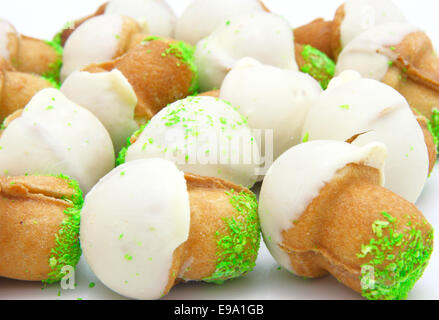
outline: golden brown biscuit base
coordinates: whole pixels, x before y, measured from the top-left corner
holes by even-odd
[[[48,81],[36,75],[26,73],[0,70],[0,121],[3,121],[3,119],[16,111],[24,108],[36,93],[43,89],[52,87],[52,84]]]
[[[121,34],[119,36],[118,46],[114,55],[113,60],[121,56],[131,49],[140,44],[147,36],[146,34],[142,33],[142,29],[135,19],[128,17],[122,17],[123,21]]]
[[[356,164],[350,164],[344,168],[338,171],[335,177],[321,189],[319,196],[315,198],[292,228],[283,232],[283,242],[281,246],[284,251],[289,254],[292,267],[298,275],[313,278],[320,277],[330,273],[347,286],[358,292],[362,292],[360,279],[362,266],[369,263],[370,257],[361,258],[358,256],[364,246],[377,236],[372,227],[378,221],[385,220],[382,213],[387,211],[398,223],[394,231],[403,234],[413,225],[419,226],[420,233],[424,236],[431,232],[432,228],[414,205],[379,185],[380,175],[378,169]],[[407,251],[407,247],[395,248],[393,254],[397,256],[399,249]],[[389,258],[388,265],[392,262]]]
[[[56,66],[56,64],[63,58],[53,47],[42,40],[25,36],[21,36],[17,60],[11,62],[18,71],[43,75],[50,74]]]
[[[243,193],[252,194],[248,189],[217,178],[199,176],[194,174],[186,173],[185,176],[188,188],[190,202],[191,216],[191,224],[188,240],[174,252],[174,259],[169,275],[169,280],[165,294],[176,284],[182,281],[186,281],[193,280],[197,281],[206,280],[214,274],[217,268],[218,262],[218,234],[225,236],[230,235],[230,230],[227,224],[227,219],[234,219],[239,220],[244,219],[243,214],[237,210],[230,200],[231,195],[235,195]],[[251,250],[251,246],[250,241],[242,250]],[[250,258],[256,261],[256,254]]]
[[[61,224],[65,217],[64,212],[72,204],[61,198],[72,196],[73,190],[64,179],[52,177],[29,176],[12,178],[0,177],[0,262],[0,276],[15,279],[33,281],[46,280],[51,269],[49,263],[51,251],[55,246],[55,236],[58,232]]]
[[[16,111],[24,108],[36,93],[43,89],[52,87],[51,83],[44,79],[38,76],[30,74],[17,72],[6,72],[0,74],[0,119],[1,121],[6,117]]]
[[[95,13],[92,14],[83,18],[81,18],[71,23],[71,25],[60,32],[61,44],[63,47],[70,36],[81,24],[90,19],[97,16],[101,15],[105,13],[106,6],[108,5],[108,2],[100,6]]]
[[[306,45],[310,45],[315,48],[324,53],[333,60],[336,61],[342,49],[341,42],[341,25],[345,16],[344,4],[339,6],[337,10],[333,21],[326,21],[322,18],[316,19],[309,23],[294,30],[295,41],[300,44]]]
[[[94,73],[109,71],[116,69],[123,73],[133,88],[138,99],[138,103],[135,110],[135,116],[139,119],[149,120],[163,108],[169,104],[188,96],[195,75],[187,64],[182,61],[169,51],[169,40],[153,40],[137,46],[130,50],[124,55],[112,61],[100,64],[93,64],[83,70]]]
[[[313,21],[308,24],[295,29],[294,30],[294,34],[295,42],[299,44],[306,45],[310,45],[315,48],[324,53],[329,57],[334,60],[334,57],[332,49],[332,31],[333,21],[326,21],[320,18]]]
[[[427,118],[421,115],[416,115],[416,118],[419,124],[420,125],[424,135],[424,139],[427,147],[429,158],[429,174],[431,174],[433,170],[437,160],[437,147],[435,144],[433,136],[431,132],[428,127],[428,122]]]
[[[435,55],[432,43],[428,36],[423,32],[415,32],[406,36],[401,43],[380,53],[387,55],[393,61],[393,65],[389,69],[382,81],[399,91],[407,100],[412,108],[420,112],[429,119],[431,119],[433,107],[434,108],[439,106],[439,60]]]
[[[41,75],[51,75],[56,72],[62,60],[62,54],[46,41],[21,35],[17,35],[17,33],[8,33],[8,43],[7,47],[9,54],[9,61],[6,62],[10,65],[14,67],[14,69],[8,68],[9,71],[18,71],[28,73],[33,73]],[[2,62],[2,67],[6,66],[5,62]]]

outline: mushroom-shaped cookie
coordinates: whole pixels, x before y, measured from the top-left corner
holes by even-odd
[[[194,0],[186,9],[178,20],[176,26],[176,30],[175,35],[176,39],[182,40],[195,45],[202,39],[208,36],[220,25],[232,17],[247,14],[262,12],[267,10],[263,3],[259,0],[242,0],[238,1],[234,0]]]
[[[126,78],[131,85],[137,97],[137,105],[135,111],[135,117],[138,122],[144,124],[163,108],[167,105],[181,99],[185,98],[189,95],[195,94],[198,90],[198,75],[197,70],[193,62],[193,47],[181,41],[168,40],[155,37],[150,37],[145,39],[141,44],[128,51],[125,55],[112,61],[99,64],[94,64],[87,67],[82,70],[93,73],[106,72],[116,69],[120,71]]]
[[[45,41],[24,36],[19,34],[13,26],[4,20],[0,19],[0,56],[10,63],[13,67],[19,71],[27,73],[35,73],[43,76],[55,82],[59,81],[59,74],[62,62],[62,56],[63,54],[62,47],[54,42]]]
[[[23,111],[18,111],[6,119],[0,138],[0,174],[14,176],[29,174],[66,174],[78,181],[83,191],[87,192],[97,181],[114,167],[114,151],[110,136],[102,124],[92,113],[67,99],[56,89],[44,89],[35,95]]]
[[[250,57],[254,58],[262,63],[275,66],[281,68],[297,70],[298,68],[295,59],[295,51],[294,40],[289,23],[284,19],[276,15],[263,12],[239,16],[235,16],[224,22],[209,36],[198,43],[195,52],[195,63],[199,70],[200,89],[205,92],[214,88],[219,88],[224,78],[238,60],[245,57]]]
[[[319,97],[322,91],[318,83],[308,75],[297,71],[286,69],[280,69],[272,66],[264,65],[251,58],[245,58],[240,60],[226,77],[220,91],[220,98],[230,102],[235,106],[239,106],[239,112],[247,118],[249,126],[253,129],[268,130],[273,130],[273,138],[270,142],[272,149],[267,149],[265,141],[259,136],[255,137],[261,149],[261,155],[269,153],[276,159],[284,152],[293,146],[301,142],[302,138],[301,133],[306,116],[311,106]]]
[[[150,34],[157,36],[168,37],[172,38],[174,36],[174,32],[176,21],[176,16],[168,4],[163,0],[110,0],[110,1],[100,6],[95,13],[67,24],[67,27],[58,34],[61,44],[64,45],[67,40],[70,36],[81,24],[90,19],[97,16],[107,14],[117,14],[130,17],[136,19],[141,25],[146,26]]]
[[[336,70],[338,74],[346,70],[356,70],[364,77],[370,78],[384,82],[399,91],[407,100],[412,108],[431,120],[433,109],[439,105],[439,60],[435,55],[432,43],[428,36],[418,28],[404,23],[389,23],[369,30],[361,34],[348,44],[341,53],[338,60]]]
[[[360,148],[343,142],[329,141],[315,141],[296,146],[285,153],[274,163],[263,183],[260,196],[259,216],[265,242],[274,258],[287,270],[297,275],[312,278],[320,277],[331,274],[341,282],[369,299],[405,299],[427,266],[433,247],[433,229],[415,206],[382,186],[384,180],[383,169],[386,153],[386,147],[379,143],[373,143]]]
[[[60,280],[66,274],[74,269],[81,255],[79,240],[80,214],[83,202],[82,193],[77,182],[64,176],[23,176],[19,177],[0,177],[0,277],[32,281],[42,281],[49,284]]]
[[[118,164],[144,158],[165,158],[174,162],[182,171],[207,176],[216,177],[248,187],[252,187],[257,179],[260,162],[259,149],[245,118],[234,108],[229,104],[219,99],[210,97],[189,97],[169,105],[160,112],[145,126],[131,137],[129,144],[119,155]]]
[[[64,48],[63,65],[61,71],[61,80],[64,81],[68,75],[74,71],[78,71],[92,63],[99,63],[112,60],[126,53],[129,49],[142,41],[146,36],[147,26],[141,26],[135,19],[114,14],[108,14],[95,17],[85,22],[73,32],[66,43]]]
[[[301,44],[308,44],[327,54],[331,58],[336,60],[339,54],[344,47],[357,36],[370,28],[392,22],[407,22],[406,18],[392,0],[348,0],[338,8],[333,21],[325,21],[322,19],[318,19],[304,26],[295,29],[294,32],[296,41]]]
[[[137,103],[137,98],[133,89],[128,81],[119,70],[115,69],[109,72],[95,73],[91,73],[83,71],[75,71],[65,80],[61,88],[61,92],[69,99],[77,103],[92,112],[103,124],[111,136],[116,154],[126,145],[126,139],[140,128],[135,118],[135,110]]]
[[[256,197],[248,190],[226,181],[189,174],[179,171],[173,163],[163,159],[145,159],[127,163],[116,168],[100,181],[86,197],[81,219],[81,243],[85,257],[92,270],[105,285],[124,296],[140,299],[157,299],[168,293],[171,288],[180,281],[203,281],[217,283],[244,275],[253,269],[258,252],[260,239]]]
[[[3,119],[16,111],[24,108],[34,95],[38,92],[43,89],[52,87],[52,83],[44,78],[37,75],[15,71],[13,67],[8,64],[4,59],[0,57],[0,121],[3,121]]]
[[[332,80],[328,88],[311,108],[304,125],[303,134],[310,140],[320,140],[325,139],[341,141],[346,141],[354,137],[353,145],[363,145],[376,141],[384,143],[388,149],[389,155],[385,170],[387,188],[414,203],[418,198],[422,191],[428,175],[429,163],[429,156],[423,132],[404,97],[392,88],[380,82],[374,80],[361,78],[357,72],[347,72]]]

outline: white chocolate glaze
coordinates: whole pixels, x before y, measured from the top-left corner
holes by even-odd
[[[251,57],[265,64],[287,69],[298,70],[297,64],[295,60],[295,50],[294,39],[291,32],[292,28],[286,20],[276,15],[263,12],[259,13],[233,17],[221,25],[208,37],[202,40],[197,44],[194,59],[199,71],[200,90],[205,91],[220,87],[227,73],[233,68],[235,63],[240,59],[246,57]]]
[[[361,146],[376,141],[384,143],[388,150],[389,154],[385,169],[386,182],[385,187],[414,203],[418,198],[422,191],[427,179],[429,163],[428,152],[425,142],[423,132],[404,97],[392,88],[376,80],[364,79],[352,77],[350,81],[340,82],[338,86],[332,84],[329,89],[322,94],[320,98],[312,107],[308,114],[303,130],[303,135],[307,134],[310,140],[328,139],[332,140],[345,141],[357,134],[365,133],[358,137],[352,144]]]
[[[35,95],[24,110],[22,115],[10,123],[0,137],[0,174],[15,176],[30,174],[64,174],[76,179],[85,193],[89,191],[94,184],[114,167],[114,151],[110,136],[104,127],[92,113],[67,99],[56,89],[44,89]]]
[[[345,16],[340,28],[341,44],[343,49],[344,47],[357,36],[365,31],[377,26],[392,22],[407,22],[406,18],[399,8],[390,0],[349,0],[344,4]]]
[[[360,148],[347,143],[334,141],[314,141],[295,146],[283,154],[272,166],[266,176],[261,188],[259,203],[259,216],[265,243],[276,261],[289,271],[294,273],[289,257],[279,246],[283,241],[283,231],[287,231],[294,227],[294,222],[299,220],[313,199],[319,195],[321,189],[334,178],[337,171],[352,163],[363,164],[378,169],[382,172],[387,153],[384,145],[380,143],[372,143]],[[382,183],[385,178],[382,174]]]
[[[131,161],[143,158],[165,158],[176,163],[180,170],[205,176],[217,177],[248,187],[254,186],[257,176],[256,169],[259,165],[259,149],[245,118],[238,113],[232,106],[219,99],[208,97],[192,97],[176,102],[166,107],[156,115],[152,119],[134,144],[129,147],[126,154],[126,161]]]
[[[169,280],[174,251],[188,239],[190,226],[190,211],[189,196],[183,172],[179,171],[174,164],[163,159],[143,159],[119,166],[102,179],[87,195],[81,214],[80,240],[86,261],[96,275],[107,287],[124,296],[137,299],[159,299],[163,294]]]
[[[11,34],[16,37],[18,38],[19,36],[17,32],[13,26],[8,22],[2,19],[0,19],[0,57],[2,57],[8,61],[10,60],[9,44],[10,36]]]
[[[230,102],[237,107],[241,114],[248,118],[249,125],[252,129],[273,130],[273,142],[274,160],[291,147],[301,142],[301,134],[304,121],[310,107],[318,98],[322,91],[318,82],[308,75],[294,70],[282,69],[262,64],[251,58],[242,58],[225,78],[221,88],[220,98]],[[261,149],[261,156],[265,152],[265,141],[259,135],[255,137]]]
[[[176,28],[176,39],[185,41],[194,45],[196,44],[202,39],[210,35],[220,24],[225,23],[229,19],[235,16],[252,13],[263,12],[264,10],[261,4],[258,0],[224,0],[220,1],[214,0],[194,0],[186,9],[178,20]]]
[[[391,47],[399,44],[408,35],[419,30],[417,27],[403,23],[389,23],[387,24],[372,28],[358,36],[347,45],[341,53],[337,61],[336,72],[337,75],[347,70],[357,70],[363,77],[380,80],[386,75],[392,60],[382,52],[387,52],[390,56],[392,53]]]
[[[134,119],[134,114],[137,103],[137,97],[129,82],[119,70],[115,69],[110,72],[96,73],[92,73],[81,71],[75,71],[64,81],[61,90],[66,97],[92,112],[103,124],[110,134],[117,154],[126,143],[126,139],[140,127]]]
[[[68,39],[64,47],[63,64],[61,71],[61,80],[64,81],[71,72],[77,71],[93,63],[99,63],[112,60],[116,54],[122,31],[123,23],[123,19],[121,15],[109,14],[94,17],[86,21],[75,30]]]
[[[105,12],[107,14],[117,14],[131,17],[137,20],[140,25],[146,25],[150,34],[156,36],[174,38],[175,25],[177,19],[175,14],[168,4],[163,0],[111,0],[106,7]]]

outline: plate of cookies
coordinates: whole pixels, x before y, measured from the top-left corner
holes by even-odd
[[[414,10],[410,1],[365,0],[290,2],[271,0],[161,0],[57,1],[46,0],[33,4],[22,1],[1,4],[0,34],[0,299],[61,300],[207,300],[358,300],[416,300],[439,299],[439,258],[434,249],[434,231],[439,225],[438,208],[439,174],[436,166],[439,146],[439,60],[435,51],[434,9],[438,6],[428,0]],[[34,17],[19,14],[25,4],[29,12],[49,21],[38,27]]]

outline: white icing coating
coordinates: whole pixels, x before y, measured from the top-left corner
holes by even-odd
[[[200,90],[205,91],[220,87],[227,73],[233,68],[235,63],[240,59],[246,57],[250,57],[254,58],[262,63],[286,69],[299,70],[295,58],[295,50],[294,39],[292,35],[292,28],[286,20],[276,15],[268,13],[262,12],[253,14],[232,17],[221,25],[208,37],[202,40],[197,44],[194,59],[199,71]]]
[[[137,20],[142,25],[146,25],[150,34],[156,36],[174,38],[175,25],[177,19],[175,14],[168,4],[163,0],[111,0],[106,7],[105,12],[107,14],[118,14],[131,17]]]
[[[93,63],[99,63],[112,60],[116,54],[122,31],[123,23],[123,19],[121,15],[109,14],[94,17],[86,21],[75,30],[68,39],[64,47],[63,64],[61,71],[61,80],[64,81],[70,73],[81,69]]]
[[[361,148],[347,143],[334,141],[314,141],[295,146],[282,155],[273,165],[266,176],[261,188],[259,203],[259,216],[265,243],[276,261],[289,271],[294,273],[289,257],[279,246],[283,241],[282,232],[294,228],[294,221],[298,221],[313,199],[317,197],[321,189],[334,178],[337,171],[352,163],[359,163],[379,169],[381,174],[387,154],[385,145],[378,143],[371,143]],[[385,180],[382,174],[382,182]]]
[[[114,167],[114,151],[110,136],[102,124],[92,113],[67,99],[59,90],[51,89],[44,89],[35,95],[24,110],[22,115],[11,122],[0,137],[0,174],[15,176],[27,174],[64,174],[76,179],[85,193],[103,176]]]
[[[140,127],[134,119],[134,114],[137,103],[137,97],[129,82],[119,70],[115,69],[110,72],[97,73],[93,73],[78,71],[73,72],[63,83],[61,90],[66,97],[92,112],[103,124],[110,134],[117,154],[126,143],[126,139]]]
[[[12,34],[18,38],[19,36],[17,32],[13,26],[8,22],[6,20],[0,19],[0,57],[1,57],[5,58],[8,62],[10,59],[9,44],[9,40],[10,34]]]
[[[221,88],[220,98],[230,102],[237,107],[240,113],[248,118],[249,125],[252,129],[273,130],[273,142],[274,160],[291,147],[301,142],[301,132],[308,110],[321,94],[322,90],[318,82],[308,75],[294,70],[283,69],[261,64],[252,58],[242,58],[225,78]],[[260,135],[255,136],[261,149],[261,154],[265,154],[265,142]]]
[[[378,81],[353,77],[351,81],[341,83],[337,86],[332,85],[330,89],[324,92],[319,99],[312,107],[308,114],[303,130],[303,134],[308,134],[310,140],[328,139],[341,141],[345,141],[356,134],[365,133],[357,138],[353,144],[362,146],[374,141],[382,142],[388,147],[389,155],[385,168],[386,182],[385,187],[412,202],[416,202],[426,182],[429,164],[428,152],[425,142],[423,132],[415,118],[405,98],[392,88]]]
[[[392,22],[399,22],[403,23],[408,21],[399,8],[390,0],[347,0],[344,6],[345,16],[341,25],[340,31],[342,48],[343,48],[357,36],[365,31],[377,26]]]
[[[176,39],[185,41],[194,45],[196,44],[202,39],[210,35],[218,26],[234,16],[259,12],[263,12],[264,10],[261,4],[258,0],[224,0],[220,1],[214,0],[194,0],[186,9],[178,20],[176,28]]]
[[[388,56],[384,55],[383,52],[386,51],[391,54],[392,50],[385,47],[397,46],[408,35],[419,30],[417,27],[403,23],[390,23],[372,28],[361,34],[349,43],[343,50],[338,58],[336,69],[337,75],[347,70],[356,70],[364,77],[377,80],[381,80],[386,74],[389,68],[391,61]]]
[[[131,161],[143,158],[165,158],[176,163],[180,170],[206,176],[218,177],[247,187],[253,186],[257,177],[256,169],[259,165],[259,150],[251,131],[246,123],[245,119],[232,107],[219,99],[208,97],[191,97],[171,104],[155,115],[134,144],[129,147],[126,154],[126,161]]]
[[[81,214],[81,246],[88,264],[96,275],[107,287],[124,296],[137,299],[157,299],[162,296],[168,283],[175,250],[188,239],[190,227],[190,211],[189,196],[183,172],[179,171],[172,162],[161,159],[143,159],[119,166],[102,179],[87,195]]]

